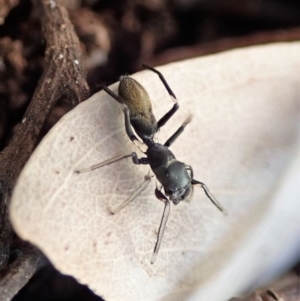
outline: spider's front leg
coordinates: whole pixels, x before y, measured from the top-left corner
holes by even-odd
[[[151,260],[151,264],[153,264],[156,260],[160,247],[164,233],[168,219],[170,212],[170,202],[168,198],[161,192],[161,187],[160,189],[156,188],[155,191],[155,196],[161,201],[165,203],[165,205],[159,229],[157,236],[157,240],[155,245]]]

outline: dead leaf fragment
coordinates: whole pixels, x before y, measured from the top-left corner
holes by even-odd
[[[204,182],[227,210],[228,216],[221,215],[207,199],[201,189],[196,189],[192,201],[173,206],[157,262],[151,266],[150,261],[163,208],[163,204],[154,199],[154,180],[140,197],[114,217],[109,214],[109,209],[119,205],[142,181],[148,170],[147,166],[137,167],[128,159],[85,174],[74,174],[75,169],[86,167],[120,154],[125,154],[136,150],[126,135],[121,107],[104,92],[97,93],[62,118],[39,145],[21,174],[13,194],[10,212],[14,228],[20,236],[38,246],[61,272],[72,275],[107,300],[226,300],[258,281],[277,273],[294,260],[299,228],[299,186],[297,182],[300,168],[299,123],[300,79],[300,42],[252,47],[167,65],[160,68],[179,100],[180,110],[160,131],[159,138],[163,143],[192,112],[194,118],[182,135],[171,148],[179,160],[193,166],[196,179]],[[173,105],[157,76],[149,71],[144,71],[133,76],[147,89],[153,101],[154,114],[159,118]]]

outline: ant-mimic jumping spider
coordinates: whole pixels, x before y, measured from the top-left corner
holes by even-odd
[[[141,84],[129,76],[121,76],[117,95],[106,86],[102,87],[109,95],[121,104],[124,115],[126,132],[131,141],[142,143],[137,138],[132,129],[133,128],[136,134],[141,138],[147,149],[144,153],[146,157],[139,158],[135,152],[110,159],[94,166],[76,171],[79,173],[93,170],[120,160],[131,157],[134,164],[141,164],[150,165],[152,171],[160,184],[156,185],[155,194],[157,198],[165,203],[165,205],[151,261],[151,263],[154,263],[160,247],[168,218],[170,211],[170,200],[176,205],[187,198],[193,189],[193,185],[200,185],[203,189],[206,195],[219,210],[224,211],[223,207],[217,202],[204,183],[198,181],[193,178],[193,170],[191,166],[177,160],[169,148],[180,135],[183,131],[186,125],[191,121],[189,117],[168,140],[163,144],[154,142],[154,136],[162,126],[163,127],[179,108],[178,102],[176,97],[163,76],[159,71],[143,63],[143,67],[156,73],[159,77],[172,99],[174,103],[173,107],[157,122],[153,113],[150,99],[148,94]],[[142,185],[123,203],[111,213],[115,214],[125,207],[139,195],[146,187],[149,183],[151,178],[149,174]],[[164,187],[164,193],[161,191]]]

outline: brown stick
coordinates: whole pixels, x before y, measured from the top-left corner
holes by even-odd
[[[232,38],[223,38],[219,40],[214,41],[196,45],[187,47],[180,47],[172,49],[167,50],[158,55],[151,58],[146,59],[148,63],[154,66],[161,65],[190,58],[216,53],[236,48],[280,42],[296,41],[300,41],[300,28],[297,27],[292,29],[287,30],[269,31],[264,31],[246,36]]]
[[[12,239],[12,230],[9,222],[8,213],[8,207],[13,188],[18,177],[24,165],[32,153],[40,136],[41,131],[50,112],[58,100],[65,99],[70,102],[72,106],[76,106],[79,102],[87,98],[89,94],[89,89],[85,79],[85,72],[82,68],[80,46],[78,38],[69,19],[68,12],[61,3],[61,0],[52,1],[40,0],[32,0],[38,10],[41,20],[43,33],[47,44],[45,56],[45,69],[21,123],[9,144],[0,154],[0,270],[4,270],[7,265]],[[25,252],[26,256],[20,256],[14,266],[22,267],[24,262],[28,262],[27,269],[30,273],[23,273],[27,281],[36,269],[35,265],[37,257],[41,257],[40,253],[32,249],[28,252]],[[2,272],[1,283],[7,283],[15,276],[15,268],[11,270],[9,266],[6,270]],[[24,277],[20,281],[9,288],[12,297],[24,284]],[[29,251],[30,247],[25,250]]]

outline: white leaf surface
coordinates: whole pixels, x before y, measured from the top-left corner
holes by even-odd
[[[226,300],[271,273],[278,272],[295,258],[295,246],[299,241],[299,184],[300,168],[299,133],[300,69],[300,42],[252,47],[180,62],[157,68],[163,73],[179,100],[180,110],[160,131],[159,140],[163,143],[191,113],[194,118],[171,149],[179,160],[193,166],[196,179],[205,183],[229,213],[223,216],[209,201],[201,188],[196,188],[193,199],[171,207],[171,214],[156,263],[152,266],[150,262],[164,205],[154,197],[154,179],[140,197],[113,217],[108,211],[123,202],[142,182],[148,170],[147,166],[136,167],[129,158],[89,173],[75,174],[74,170],[86,167],[118,155],[137,150],[125,134],[123,114],[119,104],[104,92],[97,93],[62,118],[42,141],[23,170],[14,191],[10,209],[11,219],[15,230],[23,238],[38,246],[61,272],[72,275],[108,301],[131,300]],[[174,105],[156,75],[149,70],[133,75],[147,89],[153,102],[154,112],[158,119]]]

